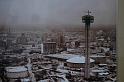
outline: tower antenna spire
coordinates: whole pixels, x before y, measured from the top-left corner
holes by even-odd
[[[88,9],[87,14],[90,15],[91,11],[89,10]]]

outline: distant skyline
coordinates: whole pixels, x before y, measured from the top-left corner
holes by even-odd
[[[98,24],[107,25],[115,25],[116,21],[116,0],[0,0],[0,25],[9,25],[13,26],[14,25],[27,25],[31,26],[48,25],[82,25],[81,17],[86,14],[86,11],[89,10],[93,13],[90,14],[93,15],[95,18],[94,25],[100,25]]]

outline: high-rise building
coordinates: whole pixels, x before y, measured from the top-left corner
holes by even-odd
[[[27,42],[27,38],[23,32],[20,37],[18,37],[16,42],[19,44],[26,44]]]
[[[43,53],[46,54],[55,54],[56,52],[56,42],[44,42],[43,45]]]
[[[60,48],[64,48],[64,37],[62,32],[58,32],[60,33],[57,33],[57,47]]]
[[[96,40],[96,36],[94,31],[90,30],[92,31],[89,31],[89,32],[90,37],[89,38],[91,42],[94,42]]]

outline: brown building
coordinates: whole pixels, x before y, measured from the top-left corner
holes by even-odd
[[[105,56],[97,55],[94,55],[90,56],[90,57],[95,60],[95,63],[100,64],[108,63],[107,62],[107,58],[108,60],[109,56]]]
[[[60,33],[57,33],[57,42],[56,40],[57,44],[57,47],[60,48],[64,48],[64,37],[62,32],[58,32]]]
[[[23,32],[20,37],[18,37],[16,42],[18,43],[16,44],[27,44],[28,41],[27,38]]]
[[[44,42],[43,45],[43,53],[46,54],[55,54],[56,52],[56,42]]]

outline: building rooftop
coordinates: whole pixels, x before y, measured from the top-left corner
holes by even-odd
[[[85,63],[85,57],[83,56],[76,56],[78,57],[74,57],[67,60],[67,62],[74,63]],[[92,59],[90,59],[90,62],[94,62],[94,60]]]
[[[55,58],[62,59],[66,60],[69,59],[73,57],[79,56],[80,55],[70,54],[49,54],[51,55],[47,55],[47,57],[51,57]]]
[[[23,66],[19,66],[15,67],[6,67],[6,71],[9,72],[20,72],[27,71],[27,68]]]

